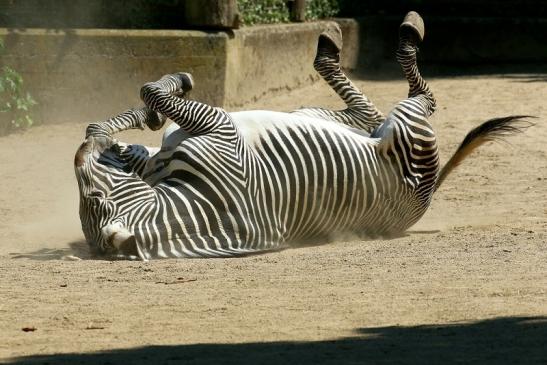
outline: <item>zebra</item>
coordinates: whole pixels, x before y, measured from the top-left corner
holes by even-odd
[[[435,133],[427,120],[437,108],[435,98],[419,72],[416,61],[417,46],[424,38],[424,22],[416,12],[409,12],[400,27],[397,59],[409,84],[408,98],[399,102],[386,117],[341,71],[339,60],[342,41],[340,29],[330,29],[319,36],[314,68],[346,104],[347,109],[336,111],[320,108],[306,108],[287,113],[256,110],[229,113],[222,109],[185,98],[195,84],[190,73],[169,74],[154,82],[146,83],[139,92],[146,107],[129,110],[106,121],[89,124],[85,138],[75,155],[74,165],[80,193],[80,218],[83,232],[92,252],[113,259],[132,259],[230,257],[278,250],[324,239],[345,231],[368,237],[399,236],[423,216],[440,184],[461,161],[483,143],[519,132],[528,126],[522,115],[489,120],[470,132],[449,161],[441,169]],[[124,143],[113,138],[113,134],[129,129],[160,129],[168,118],[175,122],[166,129],[160,149]]]

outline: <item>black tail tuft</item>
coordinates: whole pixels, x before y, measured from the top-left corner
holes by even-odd
[[[518,115],[492,119],[483,123],[469,132],[464,139],[454,154],[441,170],[439,177],[436,184],[436,189],[438,189],[442,183],[451,172],[456,167],[468,156],[476,149],[486,142],[493,141],[500,141],[509,136],[522,132],[535,124],[523,119],[528,118],[536,118],[531,116]]]

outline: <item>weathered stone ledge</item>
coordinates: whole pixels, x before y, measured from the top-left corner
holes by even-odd
[[[0,37],[4,38],[5,52],[0,58],[0,63],[14,68],[23,75],[25,86],[39,102],[36,112],[36,119],[43,122],[88,121],[104,119],[127,108],[141,105],[138,94],[140,86],[145,82],[157,79],[168,72],[187,71],[194,75],[196,86],[190,97],[194,99],[230,109],[235,109],[269,94],[308,85],[319,79],[312,67],[318,34],[327,26],[328,22],[305,23],[259,26],[239,29],[232,32],[217,32],[162,30],[121,30],[79,29],[56,31],[41,29],[16,30],[0,29]],[[355,65],[358,51],[358,26],[355,21],[341,19],[340,23],[344,32],[345,50],[343,56],[344,66],[350,68]]]

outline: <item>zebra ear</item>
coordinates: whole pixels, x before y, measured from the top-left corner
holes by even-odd
[[[134,235],[125,228],[120,222],[117,222],[106,225],[102,230],[103,238],[118,251],[117,254],[130,259],[139,259],[147,261],[147,259],[138,245]]]

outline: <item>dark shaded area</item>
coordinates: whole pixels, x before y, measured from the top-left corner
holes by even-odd
[[[360,24],[359,61],[358,68],[377,66],[394,59],[394,54],[398,41],[398,28],[403,16],[410,10],[417,10],[425,20],[426,28],[425,42],[421,49],[420,61],[422,65],[442,64],[446,68],[463,65],[486,65],[490,68],[499,64],[510,64],[547,63],[547,49],[545,45],[547,30],[547,2],[538,0],[487,0],[478,2],[471,0],[455,0],[363,1],[339,0],[340,11],[338,16],[356,18]],[[230,24],[227,19],[236,16],[222,7],[235,9],[235,0],[120,0],[116,1],[98,0],[0,0],[0,27],[20,29],[33,28],[63,29],[78,28],[177,29],[225,29],[218,24]]]
[[[340,13],[339,16],[348,17],[354,17],[372,15],[378,14],[383,15],[403,15],[411,9],[426,14],[433,16],[484,17],[505,17],[509,18],[520,17],[547,17],[547,2],[540,0],[479,0],[407,0],[403,1],[399,0],[385,0],[381,1],[365,0],[360,1],[350,0],[339,0]]]
[[[497,69],[502,68],[504,72],[518,72],[518,68],[524,72],[532,73],[528,66],[538,69],[537,65],[545,65],[541,70],[546,70],[547,51],[545,35],[547,34],[547,18],[463,17],[434,15],[416,8],[421,13],[425,23],[425,38],[419,49],[418,59],[420,66],[431,65],[440,73],[455,72],[469,74],[499,73]],[[395,54],[398,44],[398,31],[403,15],[376,15],[356,18],[360,29],[359,55],[357,69],[376,67],[395,60]],[[426,69],[421,69],[425,75]],[[466,71],[461,67],[467,67]]]
[[[510,75],[504,75],[503,77],[507,79],[509,79],[513,82],[527,83],[546,82],[547,82],[547,73],[543,74],[532,74]]]
[[[114,1],[100,0],[0,0],[0,27],[15,28],[50,28],[54,29],[75,28],[129,28],[144,29],[148,28],[157,29],[181,29],[185,16],[185,0],[118,0]]]
[[[507,79],[515,83],[530,83],[547,82],[547,63],[532,62],[526,63],[506,63],[496,64],[488,62],[483,64],[428,63],[422,60],[420,54],[418,57],[418,64],[420,72],[427,82],[437,78],[453,78],[478,76],[493,76]],[[348,73],[352,79],[363,80],[385,81],[396,80],[405,80],[400,65],[393,59],[386,59],[382,63],[372,62],[364,58],[357,68],[353,70],[349,70]],[[393,58],[395,57],[395,52],[393,49]]]
[[[166,346],[151,346],[122,350],[115,350],[97,353],[31,356],[13,359],[9,364],[171,364],[179,363],[190,364],[415,364],[547,364],[547,317],[510,317],[491,319],[473,323],[406,327],[391,327],[365,328],[357,330],[356,336],[331,341],[222,344],[201,344]]]
[[[0,27],[21,28],[113,28],[162,29],[183,29],[188,26],[187,17],[194,19],[196,14],[188,14],[201,11],[208,13],[219,12],[217,4],[227,4],[236,0],[119,0],[115,1],[97,0],[0,0]],[[339,17],[359,17],[376,15],[400,17],[410,10],[416,10],[422,14],[432,16],[467,18],[502,17],[510,20],[516,18],[547,18],[547,2],[539,0],[484,0],[480,1],[470,0],[409,0],[405,1],[395,0],[373,1],[338,0]],[[257,7],[267,7],[267,1],[253,5]]]
[[[50,248],[44,248],[34,251],[22,253],[10,253],[10,258],[15,259],[22,259],[22,258],[40,261],[59,260],[63,259],[66,256],[70,255],[78,257],[82,259],[90,259],[94,258],[91,254],[88,244],[83,240],[81,241],[76,241],[68,243],[67,247],[54,249]]]

